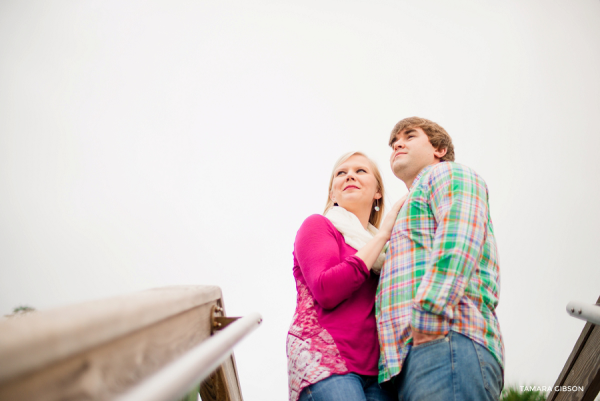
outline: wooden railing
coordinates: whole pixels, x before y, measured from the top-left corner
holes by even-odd
[[[210,337],[212,333],[230,321],[219,317],[224,315],[224,306],[220,288],[215,286],[179,286],[149,290],[128,295],[40,312],[0,321],[0,401],[15,400],[111,400],[119,397],[138,400],[147,399],[139,392],[149,385],[161,388],[161,400],[176,400],[202,381],[200,391],[203,401],[216,400],[243,400],[231,347],[260,323],[260,316],[253,313]],[[175,377],[187,376],[187,381],[159,382],[166,372],[176,372]]]
[[[571,302],[567,306],[567,313],[580,319],[587,320],[586,324],[552,390],[548,396],[546,401],[561,401],[565,400],[580,401],[593,401],[600,391],[600,327],[597,323],[599,318],[600,302],[600,297],[594,306]]]

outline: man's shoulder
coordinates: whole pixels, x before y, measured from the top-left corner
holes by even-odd
[[[450,174],[454,173],[461,174],[470,174],[477,175],[477,173],[471,168],[465,165],[456,162],[450,161],[444,161],[437,163],[432,167],[431,172],[437,174]]]
[[[444,161],[439,163],[438,163],[432,167],[428,176],[430,183],[448,180],[475,181],[484,181],[480,175],[473,169],[465,165],[459,163],[448,161]]]

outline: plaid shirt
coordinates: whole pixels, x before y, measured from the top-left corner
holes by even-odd
[[[452,162],[440,162],[423,169],[413,182],[407,199],[400,211],[390,238],[390,250],[387,254],[377,293],[376,310],[380,345],[379,382],[387,381],[399,373],[412,345],[411,327],[428,334],[445,335],[451,330],[462,334],[487,348],[503,367],[504,349],[500,329],[495,310],[498,304],[499,288],[499,271],[497,249],[488,204],[487,186],[481,177],[468,167]]]

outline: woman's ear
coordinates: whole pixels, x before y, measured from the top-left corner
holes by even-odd
[[[374,199],[381,199],[382,197],[381,193],[379,192],[377,192],[374,197]]]

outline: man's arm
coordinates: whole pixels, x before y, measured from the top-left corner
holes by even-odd
[[[431,256],[413,303],[412,323],[413,339],[416,345],[447,335],[455,306],[458,304],[473,273],[484,243],[487,224],[487,193],[483,181],[478,179],[472,171],[451,163],[442,163],[431,172],[430,181],[430,206],[437,222],[437,226],[431,251]]]

